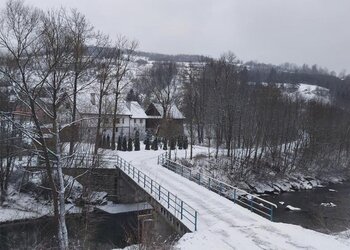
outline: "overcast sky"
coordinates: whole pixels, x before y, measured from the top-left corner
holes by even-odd
[[[25,2],[41,8],[58,7],[76,8],[85,15],[96,28],[108,34],[113,38],[119,33],[140,41],[140,50],[154,52],[174,54],[182,53],[189,54],[201,54],[216,57],[228,50],[232,51],[242,60],[257,60],[262,62],[278,64],[285,62],[316,64],[327,67],[338,72],[344,69],[350,74],[350,0],[26,0]],[[3,7],[5,1],[1,0],[0,6]]]

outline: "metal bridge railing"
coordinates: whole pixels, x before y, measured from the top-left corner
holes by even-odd
[[[197,172],[192,171],[191,169],[187,167],[177,163],[167,158],[167,153],[162,153],[158,158],[158,164],[159,164],[180,175],[203,186],[212,191],[231,200],[231,201],[251,210],[251,211],[268,218],[272,221],[273,219],[273,209],[278,207],[277,205],[270,202],[236,187],[232,186],[221,181],[204,174]]]
[[[192,231],[197,231],[198,225],[198,212],[188,204],[182,200],[165,188],[142,172],[120,157],[116,155],[116,167],[120,169],[144,190],[150,195],[157,201],[174,216],[178,219]]]

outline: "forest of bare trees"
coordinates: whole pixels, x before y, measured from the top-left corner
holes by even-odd
[[[309,174],[320,174],[348,170],[349,156],[349,131],[350,119],[348,111],[332,104],[325,104],[316,100],[308,101],[301,98],[291,98],[283,94],[282,90],[275,84],[278,79],[267,84],[249,81],[249,74],[248,69],[237,62],[233,54],[227,53],[218,60],[211,60],[198,64],[192,64],[184,72],[184,80],[183,107],[188,121],[189,133],[193,141],[206,144],[216,148],[214,157],[217,158],[220,151],[224,148],[226,157],[230,160],[229,167],[231,171],[228,175],[244,179],[253,175],[258,176],[273,172],[274,176],[278,175],[282,176],[297,171]]]

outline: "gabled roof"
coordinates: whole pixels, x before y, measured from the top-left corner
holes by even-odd
[[[145,112],[143,108],[141,107],[139,103],[135,101],[130,101],[132,102],[127,102],[130,111],[132,115],[130,116],[135,119],[137,118],[142,119],[147,119],[148,117]]]
[[[121,100],[118,102],[117,113],[118,116],[129,116],[135,119],[144,119],[148,118],[145,112],[138,102],[134,101],[128,102]],[[97,94],[93,98],[89,92],[84,93],[79,93],[77,96],[77,109],[80,114],[89,114],[91,115],[98,114],[98,101]],[[108,115],[113,115],[114,99],[115,98],[113,94],[104,96],[103,103],[103,114]],[[93,103],[92,99],[95,99],[95,102]]]
[[[98,94],[93,91],[85,90],[87,91],[82,91],[78,93],[77,98],[77,111],[81,114],[88,114],[93,115],[98,114],[98,104],[99,100],[98,98]],[[114,101],[114,94],[104,95],[102,104],[103,114],[106,115],[112,115],[113,113]],[[120,100],[118,103],[117,111],[117,115],[122,116],[131,116],[132,114],[125,101]]]
[[[181,112],[177,107],[175,104],[172,104],[168,112],[167,117],[173,119],[185,119],[184,115]],[[152,118],[163,118],[164,114],[163,109],[161,104],[157,103],[152,103],[149,105],[153,105],[155,109],[156,109],[159,114],[159,116],[150,115],[147,117]]]

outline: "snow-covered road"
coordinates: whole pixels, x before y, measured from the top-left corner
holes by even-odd
[[[274,223],[253,213],[248,210],[237,205],[227,199],[172,172],[163,167],[157,165],[157,156],[164,151],[140,151],[138,152],[117,152],[117,154],[145,173],[189,204],[199,212],[198,225],[198,231],[193,233],[188,233],[181,238],[177,245],[181,249],[218,249],[222,250],[227,249],[338,249],[350,249],[350,240],[342,240],[332,236],[305,229],[299,226],[281,223]],[[109,151],[104,153],[111,155],[115,152]],[[184,152],[178,152],[180,157]]]

